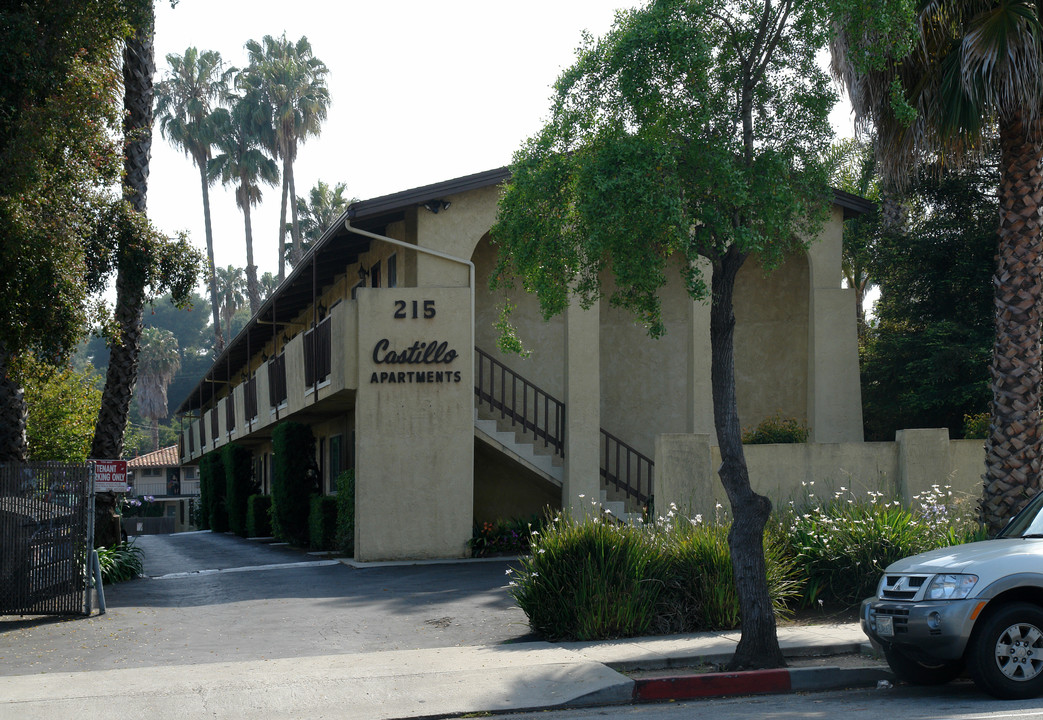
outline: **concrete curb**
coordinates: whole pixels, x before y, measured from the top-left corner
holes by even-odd
[[[632,702],[645,702],[762,694],[779,694],[808,691],[820,691],[859,687],[875,686],[880,680],[894,680],[890,670],[878,667],[841,668],[837,667],[815,667],[811,668],[776,669],[718,673],[681,674],[642,678],[634,681]]]

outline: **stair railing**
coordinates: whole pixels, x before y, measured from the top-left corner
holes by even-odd
[[[610,485],[623,492],[627,498],[633,498],[642,505],[648,502],[652,489],[654,461],[605,430],[601,428],[602,446],[601,477]]]
[[[538,440],[542,439],[545,447],[553,448],[555,454],[564,458],[565,404],[515,372],[480,348],[476,348],[476,384],[475,391],[480,407],[483,402],[494,412],[499,412],[502,419],[510,419],[512,427],[519,425]],[[641,504],[647,503],[652,492],[654,461],[606,430],[601,429],[602,456],[600,473],[605,482]]]
[[[564,457],[565,404],[512,370],[481,349],[475,348],[477,359],[476,385],[475,390],[480,406],[484,401],[492,411],[499,411],[501,419],[510,419],[512,427],[520,424],[524,432],[530,433],[538,440],[542,439],[545,447],[553,448],[555,454]]]

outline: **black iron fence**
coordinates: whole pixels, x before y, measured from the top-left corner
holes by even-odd
[[[91,479],[89,464],[32,463],[28,464],[0,464],[0,614],[85,614],[88,558],[92,543],[89,524]]]

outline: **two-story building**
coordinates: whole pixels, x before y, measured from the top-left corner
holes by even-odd
[[[352,204],[230,343],[179,409],[185,421],[180,450],[183,465],[229,442],[253,451],[256,475],[266,492],[271,486],[271,428],[285,419],[308,424],[314,432],[324,492],[332,492],[337,473],[348,466],[356,470],[356,558],[360,560],[465,556],[474,521],[531,515],[548,506],[581,507],[606,492],[608,500],[640,506],[653,490],[655,439],[661,433],[712,433],[708,303],[689,299],[678,276],[662,290],[667,335],[654,341],[630,315],[603,302],[585,310],[577,304],[549,322],[542,319],[534,296],[488,289],[497,254],[489,238],[507,169],[498,169]],[[841,287],[842,221],[868,207],[864,200],[837,191],[831,218],[810,248],[767,275],[752,258],[739,276],[736,292],[736,363],[740,417],[747,427],[777,412],[806,421],[817,443],[862,440],[854,293]],[[511,320],[531,353],[525,356],[497,352],[495,324],[505,298],[516,306]]]

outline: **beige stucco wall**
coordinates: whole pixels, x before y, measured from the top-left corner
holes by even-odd
[[[508,518],[521,518],[543,514],[547,508],[556,509],[561,508],[561,488],[520,465],[481,441],[475,441],[474,499],[473,503],[474,521],[478,523]]]
[[[743,447],[752,487],[778,504],[828,501],[838,492],[863,497],[869,492],[878,492],[908,504],[935,485],[944,491],[948,488],[955,497],[971,502],[980,496],[984,451],[981,441],[949,440],[946,429],[902,430],[894,442],[809,443],[797,444],[750,445]],[[688,511],[711,517],[717,503],[727,508],[728,502],[716,470],[721,464],[719,448],[711,446],[708,435],[673,434],[658,436],[656,446],[656,506],[659,513],[672,502]]]
[[[355,403],[356,455],[356,559],[362,561],[465,556],[472,529],[473,487],[473,382],[470,359],[470,292],[468,288],[364,289],[358,292],[359,387]],[[447,363],[390,365],[374,362],[373,350],[385,339],[389,350],[400,352],[418,342],[444,341],[459,356]],[[404,373],[423,371],[451,373],[453,378],[437,382],[380,382],[383,373]],[[408,309],[415,302],[433,301],[434,318],[395,318],[396,302],[405,302]]]

